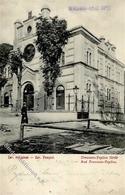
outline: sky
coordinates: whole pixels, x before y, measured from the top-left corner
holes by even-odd
[[[57,15],[61,18],[67,19],[68,27],[69,29],[73,27],[81,25],[86,28],[97,37],[103,36],[113,44],[116,46],[116,55],[119,60],[125,63],[125,0],[0,0],[0,43],[6,42],[7,43],[13,44],[14,34],[14,23],[17,19],[22,20],[27,19],[27,13],[32,10],[33,14],[34,15],[38,16],[42,7],[46,5],[51,9],[51,16]]]

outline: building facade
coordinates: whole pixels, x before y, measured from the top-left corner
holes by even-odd
[[[7,79],[7,81],[5,85],[3,85],[5,86],[1,88],[0,93],[0,106],[3,107],[12,107],[13,104],[12,99],[13,83],[12,73],[10,68],[9,64],[7,64],[4,69],[3,75],[4,73],[3,77]]]
[[[36,23],[40,17],[32,16],[32,12],[28,12],[28,17],[24,22],[16,21],[14,25],[15,30],[14,49],[19,48],[24,54],[22,80],[22,91],[21,102],[25,101],[27,102],[28,110],[37,112],[42,112],[47,110],[60,111],[68,111],[66,112],[79,111],[88,112],[88,108],[91,113],[95,114],[100,113],[106,113],[117,112],[124,113],[124,69],[125,65],[116,59],[116,47],[107,41],[106,41],[104,37],[98,38],[82,26],[76,27],[70,30],[71,35],[68,41],[68,44],[66,45],[62,54],[60,65],[61,71],[61,76],[57,79],[55,87],[51,99],[51,103],[48,108],[47,96],[44,91],[43,84],[43,79],[41,70],[41,66],[43,66],[42,60],[40,59],[40,55],[36,48],[35,44],[36,32]],[[17,100],[17,87],[18,87],[16,75],[13,75],[13,77],[11,80],[11,94],[9,98],[14,110],[16,108]],[[49,17],[50,9],[46,7],[47,8],[42,8],[41,13],[42,17]],[[3,102],[5,102],[6,97],[5,93],[6,85],[2,92]]]

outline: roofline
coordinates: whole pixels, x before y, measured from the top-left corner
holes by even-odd
[[[81,64],[96,71],[98,71],[98,69],[89,65],[82,61],[76,61],[78,62],[73,62],[65,64],[66,65],[61,66],[61,68],[64,68],[70,66],[74,66],[80,64]]]
[[[101,42],[100,39],[99,39],[89,31],[85,28],[82,26],[77,26],[75,27],[74,27],[70,29],[69,28],[70,33],[73,33],[81,31],[83,32],[94,39],[97,43],[100,43]]]
[[[99,45],[98,50],[110,58],[114,61],[118,63],[122,68],[125,68],[125,64],[118,59],[114,56],[113,56],[108,53],[103,49],[102,49]]]
[[[37,17],[34,15],[30,18],[26,18],[28,19],[23,20],[23,24],[24,23]]]

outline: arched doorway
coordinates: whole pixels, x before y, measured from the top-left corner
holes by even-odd
[[[32,84],[27,84],[24,89],[23,94],[23,102],[26,102],[27,106],[27,110],[33,110],[34,108],[34,89]]]
[[[56,108],[59,109],[65,109],[65,90],[63,86],[61,85],[59,85],[56,90]]]
[[[9,97],[8,93],[5,93],[4,96],[4,107],[9,107]]]

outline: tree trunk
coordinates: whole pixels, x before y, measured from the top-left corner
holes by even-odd
[[[47,96],[47,110],[50,110],[50,96]]]
[[[52,108],[52,96],[50,95],[48,96],[47,97],[47,110],[51,110]]]

